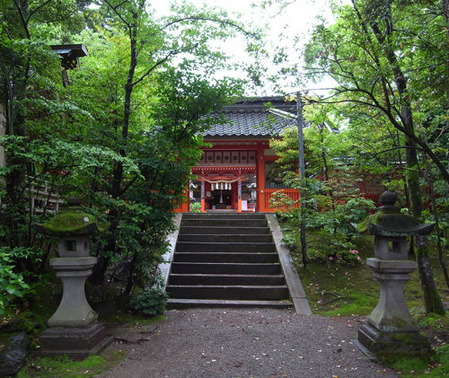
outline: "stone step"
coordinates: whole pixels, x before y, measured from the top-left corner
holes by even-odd
[[[183,219],[181,222],[181,227],[188,226],[200,226],[205,227],[205,232],[210,227],[241,227],[239,228],[248,227],[266,227],[267,224],[265,219],[221,219],[209,218],[211,219],[203,218],[199,218],[195,219],[193,218],[191,219]]]
[[[270,231],[268,227],[238,227],[210,226],[206,227],[202,226],[189,226],[183,225],[179,231],[179,235],[188,234],[199,234],[203,235],[214,234],[252,234],[270,234]]]
[[[210,213],[202,214],[188,213],[183,215],[183,220],[198,219],[206,219],[211,220],[209,219],[226,220],[239,220],[246,219],[246,220],[250,219],[265,220],[265,215],[260,213],[253,214],[249,213]]]
[[[175,308],[208,306],[206,307],[292,307],[289,297],[289,293],[271,232],[264,214],[208,213],[206,214],[183,214],[167,287],[169,298],[168,307]]]
[[[289,301],[276,301],[272,300],[268,301],[252,300],[237,300],[215,299],[179,299],[169,298],[167,302],[167,307],[171,309],[196,308],[200,307],[223,308],[292,308],[293,304]]]
[[[235,263],[204,263],[182,262],[172,262],[171,273],[190,274],[225,274],[248,275],[277,275],[282,273],[280,264],[275,264]]]
[[[233,241],[231,242],[262,243],[272,243],[274,238],[269,234],[264,235],[262,234],[189,234],[183,233],[178,236],[178,241],[202,242],[206,242],[210,243],[215,242],[226,242]]]
[[[233,286],[197,285],[167,285],[167,291],[170,297],[181,299],[226,299],[230,300],[234,299],[239,300],[280,300],[289,298],[289,292],[287,286],[284,285],[280,286],[239,286],[231,285]]]
[[[198,252],[202,251],[207,252],[274,252],[276,251],[274,243],[263,243],[223,242],[217,242],[213,243],[205,242],[192,242],[178,241],[176,245],[176,252]]]
[[[242,285],[285,285],[285,279],[282,274],[276,275],[247,275],[227,274],[229,275],[221,274],[183,274],[171,273],[169,280],[169,284],[172,285]]]
[[[220,252],[176,252],[174,260],[176,262],[199,262],[222,263],[277,263],[279,260],[277,253],[260,253],[256,252],[248,253]]]

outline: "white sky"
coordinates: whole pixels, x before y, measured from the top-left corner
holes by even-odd
[[[297,0],[290,4],[280,14],[278,5],[274,5],[268,9],[263,10],[259,7],[251,7],[251,3],[259,3],[262,1],[254,0],[190,0],[191,5],[200,6],[205,3],[208,7],[216,6],[220,7],[230,12],[242,13],[242,19],[259,26],[269,25],[268,35],[268,40],[275,45],[281,43],[289,44],[287,41],[283,42],[279,42],[279,34],[282,33],[289,36],[289,38],[300,37],[304,44],[307,42],[309,33],[317,22],[316,18],[321,17],[331,23],[333,19],[328,0]],[[222,48],[227,54],[232,54],[238,58],[242,58],[242,45],[241,40],[236,39],[225,42]],[[160,15],[168,15],[169,5],[177,0],[154,0],[151,4]],[[309,88],[329,87],[329,83],[324,82],[317,84],[308,83],[305,85]],[[290,92],[295,90],[305,88],[286,88],[286,92]],[[300,59],[299,55],[294,53],[294,59]]]
[[[205,3],[208,7],[216,6],[222,8],[230,12],[235,12],[242,13],[243,18],[261,25],[268,21],[271,25],[273,32],[281,29],[283,25],[288,27],[297,34],[305,33],[313,24],[316,16],[322,16],[330,20],[332,17],[328,0],[297,0],[289,5],[280,15],[275,14],[279,7],[275,4],[266,11],[258,7],[251,7],[252,3],[261,3],[261,1],[253,0],[191,0],[188,2],[198,7]],[[176,0],[153,0],[151,4],[154,8],[163,14],[168,12],[170,4],[176,2]]]

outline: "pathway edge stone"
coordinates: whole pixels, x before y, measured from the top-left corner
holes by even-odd
[[[283,235],[275,214],[265,214],[267,220],[270,228],[279,258],[290,293],[290,294],[296,313],[304,315],[311,315],[312,313],[309,303],[298,274],[294,267],[292,258],[290,252],[282,242]]]
[[[168,251],[162,256],[163,262],[158,266],[158,270],[161,275],[163,282],[163,288],[165,289],[167,285],[172,262],[179,233],[180,226],[182,218],[183,213],[176,213],[174,217],[173,216],[173,220],[175,227],[175,231],[171,233],[171,234],[167,236],[166,240],[169,244]]]

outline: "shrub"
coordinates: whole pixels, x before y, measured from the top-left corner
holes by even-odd
[[[353,243],[346,240],[346,235],[338,233],[332,234],[323,230],[318,231],[313,231],[309,233],[308,241],[309,249],[309,259],[319,261],[326,263],[338,263],[350,265],[356,265],[362,261],[358,251]]]
[[[25,283],[21,274],[14,272],[14,265],[12,257],[13,250],[11,252],[6,248],[0,248],[0,315],[3,315],[10,302],[14,298],[18,298],[22,297],[25,291],[29,290],[29,286]]]
[[[299,232],[301,222],[305,223],[307,230],[308,257],[312,260],[318,260],[324,262],[337,262],[352,265],[357,264],[362,261],[352,241],[359,236],[355,225],[365,219],[369,213],[375,208],[373,201],[354,194],[348,194],[338,197],[332,197],[327,194],[329,190],[325,182],[314,179],[308,179],[299,187],[303,195],[300,199],[302,203],[302,209],[293,207],[294,203],[281,193],[272,198],[272,204],[279,209],[277,213],[284,233],[284,242],[294,253],[300,243]]]
[[[190,204],[190,212],[195,213],[200,213],[201,211],[201,203],[199,202],[195,202]]]
[[[160,286],[154,286],[151,288],[147,288],[138,293],[135,297],[131,299],[130,304],[130,309],[133,311],[152,316],[159,315],[164,313],[168,296],[164,289]]]
[[[355,265],[362,262],[362,260],[359,254],[359,251],[355,249],[351,249],[347,250],[339,251],[336,256],[337,260],[350,265]]]

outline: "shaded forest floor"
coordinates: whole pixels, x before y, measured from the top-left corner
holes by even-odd
[[[302,267],[299,260],[295,261],[303,285],[305,289],[314,314],[326,317],[331,321],[340,318],[343,323],[354,316],[363,320],[363,316],[368,315],[376,305],[379,297],[379,285],[364,262],[369,257],[373,256],[372,238],[364,237],[357,240],[357,246],[363,261],[355,266],[344,265],[333,262],[311,262],[306,269]],[[405,289],[406,298],[411,314],[419,323],[433,347],[435,354],[431,359],[424,361],[418,359],[408,358],[385,362],[384,365],[393,368],[403,376],[423,376],[438,377],[449,375],[449,320],[448,316],[425,315],[418,273],[414,272]],[[136,346],[132,343],[130,349],[110,349],[98,356],[92,356],[81,362],[74,362],[66,357],[50,358],[41,358],[31,355],[25,368],[19,373],[18,377],[42,376],[94,376],[123,363],[129,356]],[[123,324],[141,334],[140,327],[158,327],[157,322],[165,322],[165,317],[143,318],[123,313],[113,315],[102,320],[110,324]],[[432,263],[438,288],[444,303],[449,303],[449,291],[445,283],[439,262],[435,259]],[[50,313],[47,304],[45,312],[39,307],[32,317],[47,318]],[[39,320],[32,323],[41,323]]]
[[[368,315],[375,307],[379,298],[379,286],[371,271],[365,264],[366,259],[374,256],[372,237],[361,237],[356,242],[358,250],[362,259],[360,264],[354,266],[344,265],[333,262],[311,262],[305,269],[299,259],[295,259],[295,263],[310,304],[314,314],[332,317],[337,316]],[[391,366],[414,376],[421,374],[431,374],[435,376],[449,375],[449,317],[432,314],[425,314],[422,291],[417,270],[411,274],[411,278],[405,287],[405,294],[407,305],[413,317],[419,324],[436,352],[437,357],[435,361],[428,364],[417,361],[394,361]],[[449,290],[444,279],[441,267],[437,258],[432,258],[432,267],[438,290],[446,309],[449,310]]]

